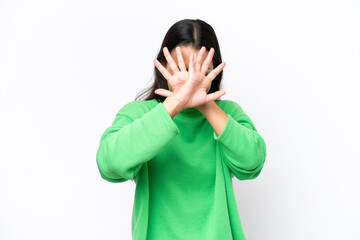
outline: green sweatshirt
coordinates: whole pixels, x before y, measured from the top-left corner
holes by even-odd
[[[96,156],[97,166],[101,176],[104,180],[114,183],[118,183],[133,180],[136,185],[132,218],[132,235],[134,240],[246,240],[242,227],[231,180],[234,176],[240,180],[247,180],[256,178],[262,170],[266,156],[266,146],[264,140],[260,135],[249,117],[236,102],[229,100],[215,100],[216,104],[227,114],[226,126],[218,137],[207,119],[195,108],[188,108],[171,118],[163,104],[155,99],[143,101],[132,101],[123,106],[117,113],[110,127],[102,134]]]

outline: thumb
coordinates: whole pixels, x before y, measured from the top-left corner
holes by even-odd
[[[216,100],[222,96],[226,94],[226,91],[222,90],[218,91],[217,91],[213,93],[207,95],[207,97],[206,102],[207,102],[211,101]]]
[[[158,88],[160,89],[156,89],[155,92],[156,94],[167,97],[175,95],[174,94],[174,93],[169,91],[169,90]]]

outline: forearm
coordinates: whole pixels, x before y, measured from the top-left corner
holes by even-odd
[[[234,174],[239,179],[251,179],[256,177],[260,172],[264,163],[266,155],[266,145],[263,138],[257,131],[251,120],[238,104],[234,103],[230,111],[229,107],[225,114],[215,102],[212,101],[204,105],[199,106],[198,109],[207,119],[214,129],[214,139],[219,143],[226,163]]]
[[[211,125],[218,137],[221,134],[225,127],[225,126],[227,119],[227,115],[214,101],[210,101],[197,107],[197,108],[205,117]]]
[[[133,179],[141,167],[143,163],[150,160],[165,148],[168,143],[180,132],[177,126],[170,116],[166,108],[160,103],[150,111],[146,113],[140,118],[130,121],[124,114],[118,114],[113,125],[106,130],[101,139],[99,148],[97,154],[97,162],[102,175],[109,179],[118,180]]]

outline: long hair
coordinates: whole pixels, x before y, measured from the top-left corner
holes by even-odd
[[[199,19],[183,19],[172,25],[166,34],[164,38],[157,56],[157,60],[165,67],[167,62],[162,49],[166,46],[170,52],[178,46],[191,47],[199,51],[203,45],[208,52],[211,47],[215,49],[212,61],[214,68],[215,68],[222,63],[220,48],[215,32],[211,26],[205,22]],[[168,89],[167,81],[154,64],[154,73],[155,79],[152,86],[143,90],[136,96],[135,100],[148,100],[157,99],[158,102],[162,102],[167,98],[157,94],[154,91],[159,88]],[[221,80],[223,75],[223,71],[221,71],[212,82],[208,94],[221,90],[220,89]]]

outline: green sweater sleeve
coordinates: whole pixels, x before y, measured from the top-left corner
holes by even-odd
[[[266,145],[264,140],[257,130],[250,118],[237,103],[229,100],[231,109],[227,114],[228,117],[224,129],[218,137],[214,131],[213,137],[216,141],[220,142],[220,146],[223,157],[223,159],[229,168],[231,173],[239,180],[253,179],[257,177],[260,173],[264,164],[266,156]]]
[[[99,147],[96,156],[97,165],[102,178],[110,182],[116,183],[123,182],[135,178],[143,163],[150,160],[162,151],[171,140],[179,133],[179,129],[171,117],[162,103],[159,103],[149,111],[138,117],[141,101],[134,101],[127,104],[119,110],[111,126],[107,128],[101,137]]]

